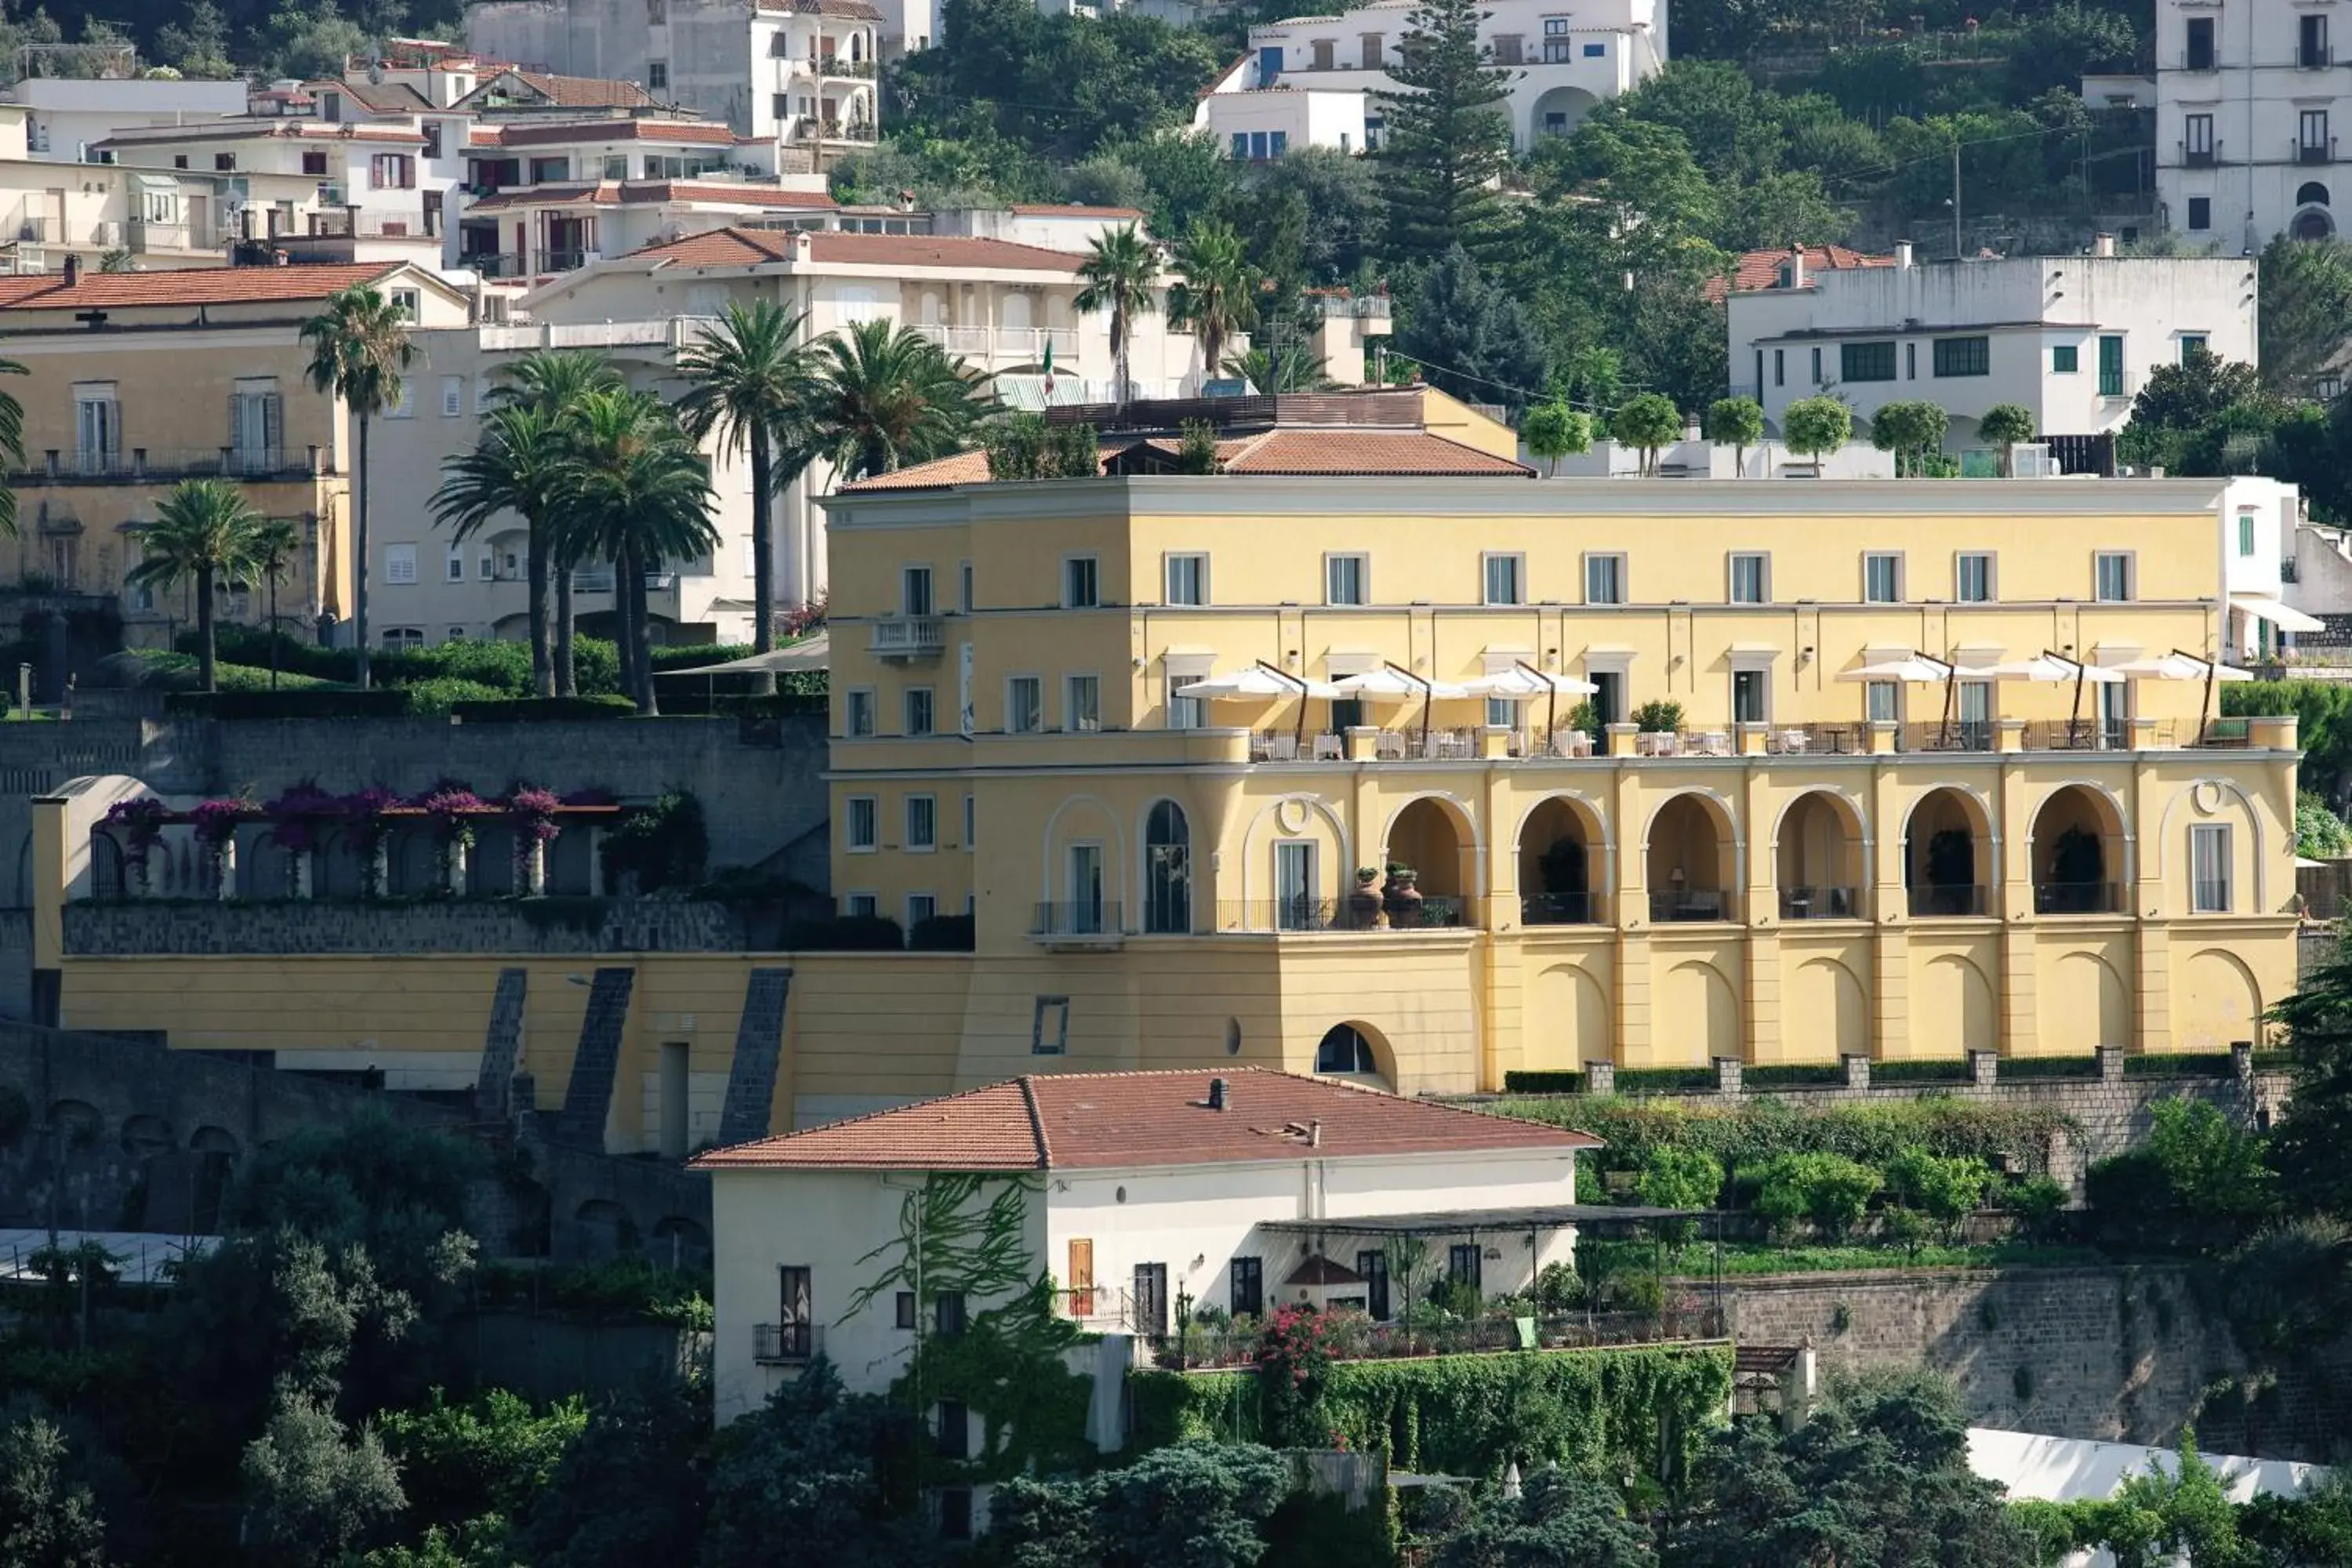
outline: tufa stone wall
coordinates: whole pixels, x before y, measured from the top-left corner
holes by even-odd
[[[1925,1366],[1958,1382],[1972,1424],[2085,1439],[2168,1447],[2193,1422],[2205,1450],[2325,1461],[2352,1389],[2352,1354],[2339,1353],[2301,1365],[2248,1405],[2234,1389],[2248,1365],[2221,1315],[2204,1304],[2190,1267],[2153,1266],[1981,1271],[1893,1270],[1733,1279],[1725,1283],[1728,1332],[1742,1345],[1813,1345],[1823,1373]]]
[[[503,901],[374,902],[315,900],[161,902],[142,900],[71,903],[63,910],[66,952],[76,955],[420,953],[585,953],[631,952],[746,951],[752,934],[733,905],[656,899],[578,900],[522,905]]]

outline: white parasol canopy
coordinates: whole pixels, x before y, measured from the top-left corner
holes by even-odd
[[[1943,683],[1952,679],[1955,670],[1951,665],[1927,655],[1914,652],[1896,658],[1862,666],[1841,673],[1838,679],[1857,681],[1892,681],[1912,683]]]
[[[1340,694],[1334,686],[1289,676],[1263,664],[1254,664],[1223,675],[1212,677],[1178,688],[1173,695],[1188,699],[1272,700],[1296,697],[1328,699]]]
[[[656,672],[664,676],[703,674],[782,673],[825,669],[829,663],[829,633],[820,631],[792,644],[763,654],[754,654],[715,664]]]
[[[2046,652],[2031,658],[1982,667],[1959,668],[1956,673],[1960,679],[2017,680],[2050,683],[2069,683],[2104,685],[2121,684],[2129,678],[2112,668],[2084,664],[2061,655]]]
[[[1519,664],[1511,668],[1462,683],[1465,691],[1473,696],[1520,700],[1559,695],[1588,695],[1599,691],[1596,684],[1574,677],[1542,672]]]
[[[1472,695],[1468,686],[1439,681],[1425,681],[1391,667],[1383,666],[1337,680],[1331,687],[1336,695],[1343,698],[1403,700],[1424,699],[1451,700]]]
[[[2105,668],[2127,678],[2139,679],[2245,681],[2256,679],[2252,672],[2242,668],[2212,662],[2183,652],[2176,651],[2156,658],[2138,659]]]

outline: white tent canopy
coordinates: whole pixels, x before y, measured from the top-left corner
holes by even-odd
[[[2232,598],[2231,606],[2258,619],[2269,622],[2282,631],[2302,633],[2326,630],[2325,622],[2304,612],[2287,606],[2276,599],[2259,596],[2245,596]]]
[[[1954,668],[1951,665],[1924,654],[1915,652],[1899,658],[1868,664],[1842,672],[1838,678],[1843,680],[1864,681],[1880,680],[1910,683],[1943,683],[1953,678]]]
[[[1411,700],[1418,699],[1457,699],[1472,695],[1469,686],[1439,681],[1427,681],[1391,667],[1383,666],[1337,680],[1332,688],[1339,697],[1392,700]]]
[[[2255,679],[2252,672],[2240,668],[2221,664],[2177,650],[2159,657],[2135,660],[2105,668],[2127,678],[2136,679],[2244,681]]]
[[[657,672],[664,676],[782,673],[827,669],[829,666],[829,632],[820,631],[786,647],[716,664]]]
[[[2129,678],[2108,667],[2085,664],[2060,655],[2046,652],[2034,658],[1979,668],[1962,668],[1956,672],[1959,679],[2017,680],[2050,683],[2076,683],[2098,685],[2122,684]]]
[[[1522,664],[1462,683],[1465,691],[1473,696],[1522,700],[1561,695],[1581,696],[1598,692],[1596,684],[1570,676],[1541,672]]]
[[[1173,694],[1179,698],[1265,701],[1295,697],[1327,699],[1344,695],[1336,686],[1289,676],[1265,664],[1254,664],[1223,675],[1214,676],[1178,688]]]

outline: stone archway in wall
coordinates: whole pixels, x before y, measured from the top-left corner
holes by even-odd
[[[1601,980],[1588,969],[1577,963],[1556,963],[1534,974],[1526,993],[1520,1025],[1522,1066],[1528,1070],[1579,1071],[1589,1062],[1615,1060],[1615,1035],[1607,992]]]
[[[1703,1067],[1717,1058],[1743,1058],[1742,1028],[1738,991],[1717,966],[1702,959],[1691,958],[1676,963],[1666,972],[1659,987],[1652,1030],[1653,1065],[1662,1067]]]
[[[2225,1050],[2237,1042],[2261,1043],[2263,1004],[2258,981],[2243,961],[2221,948],[2210,948],[2190,954],[2182,971],[2181,994],[2174,1007],[2174,1049],[2204,1053]]]
[[[1798,964],[1783,999],[1780,1059],[1792,1062],[1833,1062],[1846,1056],[1870,1054],[1871,1024],[1868,996],[1862,981],[1847,964],[1832,957],[1815,956]]]
[[[1384,1037],[1370,1025],[1358,1019],[1335,1023],[1318,1039],[1312,1068],[1317,1076],[1339,1078],[1382,1089],[1392,1088],[1395,1081],[1394,1053]]]
[[[1962,1058],[1970,1051],[1990,1051],[1998,1048],[1999,1026],[1996,993],[1987,973],[1969,958],[1958,953],[1941,953],[1931,958],[1918,970],[1909,1016],[1911,1056],[1941,1059]]]

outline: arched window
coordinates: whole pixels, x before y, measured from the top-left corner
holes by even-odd
[[[1182,933],[1191,931],[1190,892],[1189,827],[1184,813],[1173,801],[1162,800],[1153,805],[1147,818],[1145,840],[1146,905],[1144,931],[1150,933]]]
[[[2289,231],[2292,237],[2298,241],[2315,241],[2326,238],[2335,232],[2335,226],[2327,212],[2311,208],[2307,208],[2297,213],[2292,221]]]
[[[1318,1043],[1315,1069],[1318,1074],[1376,1075],[1379,1070],[1371,1046],[1361,1031],[1349,1024],[1334,1026]]]
[[[2331,205],[2329,191],[2326,184],[2316,182],[2306,182],[2299,187],[2294,199],[2297,205],[2313,205],[2326,206]]]

